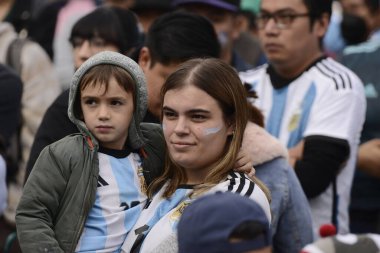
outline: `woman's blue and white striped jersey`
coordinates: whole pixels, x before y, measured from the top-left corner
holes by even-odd
[[[123,252],[150,252],[156,248],[164,241],[168,238],[173,236],[173,233],[176,233],[178,222],[184,210],[194,199],[188,196],[193,192],[193,186],[187,185],[181,185],[169,199],[163,197],[166,185],[159,191],[147,204],[142,212],[140,217],[131,231],[128,235],[122,248]],[[248,197],[256,201],[264,210],[269,220],[271,219],[269,202],[263,191],[256,185],[243,173],[231,172],[228,176],[226,180],[218,184],[204,194],[210,194],[220,191],[224,192],[229,191]]]

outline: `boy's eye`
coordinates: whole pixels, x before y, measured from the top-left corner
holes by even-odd
[[[96,103],[97,102],[93,99],[87,99],[83,102],[87,105],[95,105]]]
[[[111,105],[115,106],[124,104],[120,101],[118,100],[113,100],[112,102],[111,100]]]

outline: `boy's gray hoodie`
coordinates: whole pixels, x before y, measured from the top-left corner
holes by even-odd
[[[144,144],[144,140],[139,126],[146,113],[147,107],[147,93],[145,77],[143,72],[137,63],[131,59],[119,53],[109,51],[105,51],[97,54],[85,61],[75,73],[72,79],[70,90],[69,100],[68,115],[70,119],[79,129],[85,136],[90,136],[94,144],[98,142],[97,141],[87,128],[84,122],[78,118],[78,115],[75,115],[75,111],[79,111],[75,107],[75,105],[80,105],[80,103],[75,103],[75,99],[80,97],[76,95],[79,93],[79,85],[84,75],[92,68],[98,65],[108,64],[121,67],[129,73],[135,82],[136,87],[135,96],[135,109],[133,117],[130,124],[127,143],[133,149],[140,149]]]

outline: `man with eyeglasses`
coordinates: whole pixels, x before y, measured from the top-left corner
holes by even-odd
[[[242,80],[250,85],[251,89],[256,91],[258,98],[253,103],[261,109],[266,118],[266,129],[288,147],[289,153],[289,161],[294,168],[309,202],[312,211],[314,235],[318,238],[318,230],[323,224],[332,223],[337,227],[339,233],[349,233],[348,222],[348,208],[351,185],[356,159],[356,155],[366,107],[362,82],[354,73],[332,59],[324,56],[322,48],[322,40],[327,29],[331,12],[332,0],[262,0],[260,13],[257,20],[259,31],[259,37],[268,60],[268,64],[253,70],[241,74]]]

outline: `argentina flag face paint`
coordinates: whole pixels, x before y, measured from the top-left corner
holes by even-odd
[[[203,130],[205,136],[212,134],[214,134],[218,133],[221,129],[221,127],[214,127],[212,128],[207,128]]]

